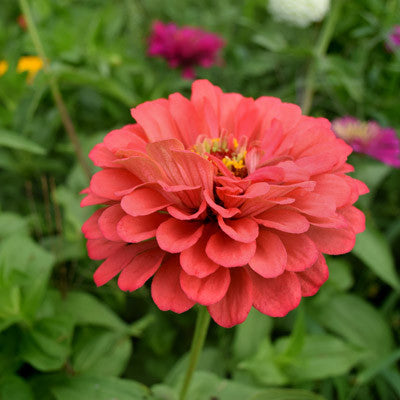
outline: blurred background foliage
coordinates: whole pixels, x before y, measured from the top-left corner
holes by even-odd
[[[91,279],[97,263],[88,259],[80,227],[93,210],[79,208],[80,192],[88,183],[62,125],[61,118],[53,101],[46,76],[41,70],[32,81],[15,69],[21,56],[36,55],[28,32],[16,22],[21,12],[16,1],[2,1],[0,16],[0,59],[8,61],[8,69],[0,80],[0,400],[176,399],[194,326],[195,311],[180,315],[160,312],[151,301],[148,286],[130,294],[121,292],[113,281],[98,290]],[[367,216],[367,231],[360,235],[351,255],[329,258],[330,278],[315,297],[303,299],[301,307],[280,319],[272,319],[253,310],[245,323],[228,331],[212,323],[205,350],[188,397],[192,400],[225,400],[322,400],[391,400],[400,399],[399,344],[400,322],[399,300],[400,282],[396,266],[400,258],[400,171],[358,154],[349,161],[357,167],[355,175],[366,182],[372,191],[358,202]],[[131,122],[129,109],[142,102],[179,91],[188,96],[191,82],[182,79],[179,70],[169,70],[164,60],[146,57],[147,40],[153,20],[198,26],[221,35],[226,41],[223,65],[197,71],[199,78],[207,78],[227,91],[236,91],[248,96],[272,95],[289,102],[300,103],[304,80],[322,24],[299,29],[271,19],[264,0],[227,1],[135,0],[36,0],[30,2],[39,33],[85,153],[109,131]],[[388,53],[383,45],[392,25],[400,23],[400,0],[364,0],[345,3],[326,56],[317,63],[316,92],[311,115],[330,118],[351,115],[400,130],[399,96],[400,80],[400,52]]]

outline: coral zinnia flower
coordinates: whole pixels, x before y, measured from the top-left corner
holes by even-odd
[[[252,306],[269,316],[283,316],[299,305],[302,296],[313,296],[328,277],[328,269],[322,254],[341,254],[349,252],[354,246],[356,234],[364,230],[364,215],[352,205],[360,195],[368,190],[364,184],[346,175],[353,168],[345,162],[352,149],[343,141],[335,137],[326,119],[303,116],[299,107],[272,97],[247,98],[235,93],[226,93],[206,80],[194,81],[190,101],[177,92],[168,98],[147,102],[132,109],[132,115],[137,123],[111,132],[88,155],[102,169],[93,176],[81,206],[103,204],[81,228],[86,237],[89,256],[93,259],[105,259],[94,274],[95,283],[100,286],[119,274],[118,285],[122,290],[135,291],[154,275],[150,292],[159,309],[182,313],[197,303],[207,306],[211,316],[220,326],[229,327],[244,321]]]
[[[395,130],[391,128],[384,128],[374,121],[363,122],[353,117],[349,116],[337,119],[332,122],[332,127],[337,136],[341,138],[351,145],[356,152],[363,153],[381,161],[386,164],[396,167],[400,167],[400,141],[396,134]]]
[[[194,67],[198,65],[205,67],[211,67],[217,60],[219,51],[224,45],[224,41],[218,36],[200,29],[187,26],[180,28],[172,23],[164,24],[157,20],[153,25],[148,52],[150,56],[160,56],[164,58],[168,61],[170,67],[175,68],[179,67],[182,68],[182,76],[189,79],[195,78]]]

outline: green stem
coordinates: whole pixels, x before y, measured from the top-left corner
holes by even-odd
[[[210,316],[206,307],[200,305],[197,317],[195,330],[193,338],[190,352],[188,365],[182,387],[179,396],[179,400],[185,400],[190,384],[192,377],[197,365],[199,357],[205,341],[210,320]]]
[[[318,64],[326,54],[328,47],[333,35],[335,26],[336,26],[340,13],[341,8],[343,4],[343,0],[334,0],[330,11],[321,31],[319,38],[314,49],[313,56],[308,69],[305,80],[305,85],[301,107],[304,114],[308,114],[311,108],[315,89],[315,76],[317,72],[317,68]]]
[[[79,163],[89,180],[91,176],[91,170],[83,154],[82,148],[73,123],[67,109],[60,90],[56,79],[51,69],[42,43],[32,15],[30,7],[27,0],[19,0],[20,8],[26,19],[28,31],[37,53],[43,62],[43,68],[48,80],[53,99],[60,114],[62,122],[72,144]]]

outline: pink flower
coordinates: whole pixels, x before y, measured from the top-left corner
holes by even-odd
[[[281,317],[299,305],[302,296],[313,296],[329,276],[323,254],[345,254],[353,248],[356,234],[364,230],[364,214],[352,205],[367,189],[363,183],[346,175],[353,168],[345,162],[352,149],[343,141],[335,137],[326,119],[303,116],[299,107],[272,97],[246,98],[236,93],[224,93],[205,79],[193,82],[190,101],[177,92],[167,98],[144,103],[131,110],[136,123],[111,132],[88,154],[96,166],[103,168],[93,176],[81,206],[103,204],[82,227],[91,259],[105,259],[94,274],[95,283],[100,286],[119,274],[118,285],[124,291],[135,291],[154,275],[151,287],[152,298],[160,309],[182,313],[197,303],[207,306],[211,317],[224,328],[244,322],[252,306],[268,316]]]
[[[394,26],[391,32],[388,36],[385,46],[388,51],[391,52],[395,51],[396,49],[400,47],[400,25],[395,25],[397,26]]]
[[[337,119],[332,122],[332,127],[337,136],[343,139],[353,147],[354,151],[366,154],[381,161],[386,164],[396,167],[400,167],[400,142],[394,129],[381,127],[375,121],[363,122],[353,117],[349,116]]]
[[[205,67],[209,67],[216,63],[218,56],[218,52],[224,45],[224,40],[214,34],[199,29],[186,26],[181,28],[172,23],[164,24],[158,21],[153,24],[148,53],[152,56],[160,56],[164,58],[168,61],[170,67],[175,68],[179,67],[183,69],[182,75],[185,78],[191,79],[195,77],[194,67],[198,65]]]

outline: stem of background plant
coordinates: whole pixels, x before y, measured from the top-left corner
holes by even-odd
[[[27,0],[19,0],[20,8],[25,17],[29,34],[32,40],[37,53],[43,62],[43,68],[48,80],[51,92],[56,105],[61,117],[62,122],[72,144],[79,163],[88,179],[90,180],[91,174],[90,168],[83,154],[82,148],[74,126],[63,99],[56,79],[52,72],[43,46],[33,19],[30,7]]]
[[[196,368],[199,357],[204,344],[207,333],[210,320],[210,316],[206,307],[204,306],[199,306],[194,335],[192,341],[188,364],[184,379],[180,393],[179,400],[185,400],[190,384],[193,374]]]
[[[315,84],[315,76],[317,72],[317,67],[319,63],[325,55],[332,37],[335,26],[338,20],[343,2],[343,0],[333,0],[331,8],[321,31],[317,42],[313,52],[313,57],[308,68],[305,80],[305,84],[301,106],[303,114],[308,114],[311,109],[314,94]]]

